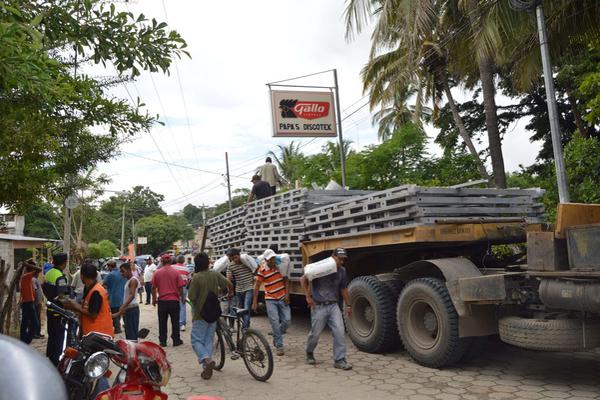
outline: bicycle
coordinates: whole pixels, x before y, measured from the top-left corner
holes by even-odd
[[[239,309],[235,307],[231,307],[231,314],[227,313],[222,313],[221,317],[217,321],[216,335],[213,347],[213,361],[216,363],[214,369],[220,370],[224,367],[225,361],[225,342],[232,354],[231,359],[235,359],[242,358],[248,371],[253,378],[259,381],[265,382],[271,377],[274,367],[274,363],[272,351],[268,342],[260,332],[252,329],[242,330],[241,325],[242,317],[251,311],[248,309]],[[236,335],[234,341],[232,328],[228,322],[235,322]]]

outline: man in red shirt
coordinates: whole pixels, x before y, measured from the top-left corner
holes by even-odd
[[[180,338],[179,318],[180,306],[180,301],[184,298],[183,289],[186,285],[180,273],[172,267],[170,256],[164,255],[162,259],[163,266],[155,271],[152,281],[152,290],[153,306],[158,305],[159,335],[159,342],[162,347],[166,347],[167,343],[167,319],[171,319],[173,347],[183,344]]]
[[[27,344],[31,344],[33,337],[38,333],[40,321],[38,319],[35,304],[36,299],[33,282],[33,278],[37,276],[42,269],[42,268],[32,264],[26,264],[26,269],[22,276],[20,281],[21,307],[22,314],[20,330],[20,340]]]

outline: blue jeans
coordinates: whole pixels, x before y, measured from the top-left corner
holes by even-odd
[[[236,293],[237,301],[237,307],[245,309],[251,309],[252,302],[253,298],[253,289],[250,289],[244,292]],[[242,317],[242,328],[247,329],[250,325],[250,312]]]
[[[291,310],[289,305],[282,300],[266,300],[266,308],[268,317],[272,328],[273,336],[273,343],[276,348],[283,348],[283,335],[286,331],[291,319]]]
[[[125,331],[125,335],[127,340],[138,341],[138,336],[139,324],[140,312],[139,305],[131,308],[126,309],[123,317],[124,321]]]
[[[204,367],[204,360],[212,358],[214,337],[217,324],[216,322],[208,323],[203,320],[194,320],[192,325],[191,338],[191,343],[200,364]]]
[[[337,362],[346,358],[346,346],[344,332],[344,324],[342,314],[338,304],[330,304],[326,305],[316,305],[311,311],[311,328],[307,339],[306,350],[307,353],[312,353],[317,345],[319,337],[326,325],[329,327],[333,336],[333,349],[334,361]]]
[[[145,282],[144,284],[146,295],[146,304],[150,304],[151,303],[152,291],[152,283],[150,282]]]
[[[180,312],[179,325],[181,326],[185,326],[186,324],[186,302],[180,300]],[[188,300],[187,299],[188,291],[187,286],[183,288],[184,299]]]

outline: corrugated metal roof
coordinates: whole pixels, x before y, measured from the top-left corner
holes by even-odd
[[[0,240],[22,241],[49,242],[58,242],[58,240],[43,238],[25,236],[21,235],[7,234],[0,233]]]

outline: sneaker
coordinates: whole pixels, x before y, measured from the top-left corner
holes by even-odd
[[[167,347],[167,343],[165,342],[161,342],[160,345],[162,347]]]
[[[350,370],[352,369],[352,365],[348,363],[347,363],[345,359],[343,359],[334,363],[334,368],[339,369],[346,370]]]
[[[213,370],[215,366],[215,362],[213,361],[212,361],[207,364],[206,365],[204,370],[202,371],[201,376],[203,379],[207,380],[211,378],[213,374]]]
[[[186,330],[186,326],[185,325],[181,325],[180,327],[180,331],[185,331]]]
[[[235,351],[233,351],[230,357],[231,360],[236,360],[240,358],[240,356],[239,352]]]
[[[177,340],[179,341],[174,341],[173,343],[173,347],[175,347],[179,346],[183,344],[183,341],[181,340]]]
[[[316,361],[314,357],[313,353],[306,352],[306,363],[310,365],[315,365],[316,363]]]
[[[38,334],[40,335],[34,335],[33,338],[36,339],[41,339],[45,337],[43,334]]]
[[[277,356],[281,356],[285,355],[284,349],[282,348],[277,348],[276,351]]]
[[[273,332],[268,332],[268,336],[273,336]]]

